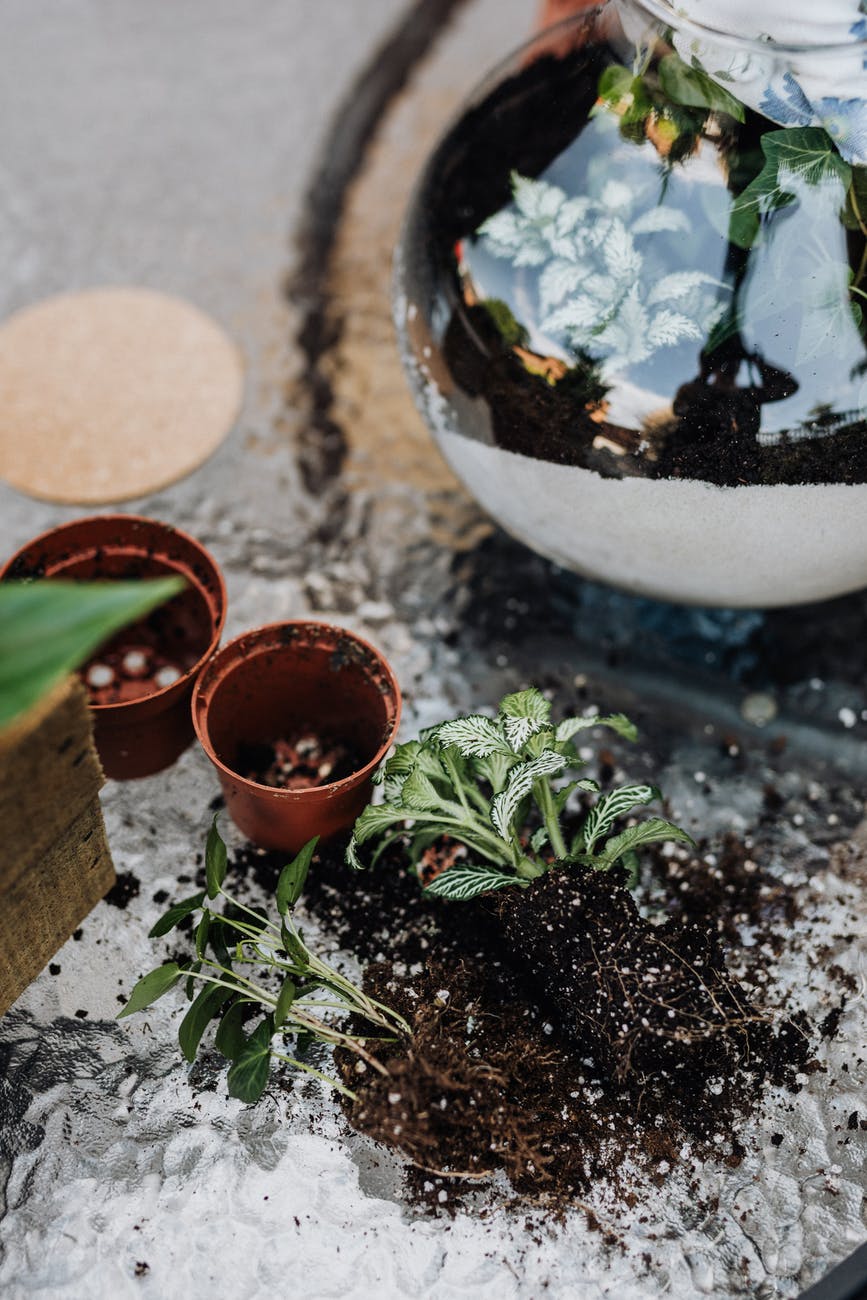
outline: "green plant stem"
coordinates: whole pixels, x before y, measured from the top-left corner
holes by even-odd
[[[357,1094],[335,1079],[287,1054],[276,1051],[272,1048],[271,1055],[274,1059],[287,1063],[300,1070],[315,1077],[353,1101],[357,1101]]]
[[[229,902],[240,910],[245,912],[255,920],[260,927],[260,934],[267,929],[273,930],[279,937],[280,930],[278,926],[252,909],[231,896],[221,886],[219,892]],[[230,918],[224,918],[230,924],[236,923]]]
[[[541,812],[550,843],[557,859],[561,859],[567,857],[567,850],[564,838],[562,834],[550,786],[544,781],[539,781],[534,784],[533,791],[535,800]]]
[[[470,807],[461,777],[456,764],[453,752],[449,749],[445,749],[441,755],[443,763],[450,777],[453,789],[457,795],[466,815],[471,819],[474,815]]]
[[[241,992],[248,990],[263,1001],[267,1000],[271,1004],[276,1006],[276,997],[268,992],[255,982],[236,972],[226,969],[216,962],[204,957],[199,959],[202,964],[220,972],[236,982],[237,990]],[[189,972],[196,978],[204,978],[201,972]]]

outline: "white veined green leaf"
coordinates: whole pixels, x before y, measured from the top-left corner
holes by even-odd
[[[659,206],[651,209],[643,213],[630,224],[630,232],[635,235],[664,232],[688,232],[692,226],[685,212],[680,209]]]
[[[524,690],[507,695],[500,701],[499,712],[503,718],[513,718],[524,717],[531,718],[541,723],[547,723],[551,715],[551,704],[541,692],[535,686]]]
[[[704,333],[699,324],[682,313],[664,308],[654,315],[647,332],[647,340],[652,348],[673,345],[685,339],[700,340]]]
[[[433,730],[433,736],[441,746],[456,746],[464,757],[484,758],[495,752],[508,753],[509,748],[496,724],[488,718],[481,715],[468,715],[442,724]]]
[[[656,787],[645,785],[623,786],[600,798],[588,815],[583,826],[583,835],[586,851],[590,853],[599,839],[607,832],[616,820],[638,806],[644,805],[660,797]]]
[[[566,260],[562,258],[557,258],[549,263],[541,273],[539,283],[539,299],[542,312],[547,312],[562,302],[565,296],[574,292],[588,276],[588,268],[585,263]]]
[[[531,220],[537,221],[543,218],[553,218],[566,202],[566,196],[563,190],[546,182],[523,177],[514,171],[511,176],[513,199],[520,212]]]
[[[547,844],[549,837],[546,827],[542,825],[532,835],[530,839],[530,847],[532,851],[538,853]]]
[[[541,325],[546,332],[555,333],[595,328],[600,323],[601,313],[598,301],[585,294],[572,298],[545,317]]]
[[[658,818],[652,818],[631,827],[606,842],[603,853],[597,859],[598,864],[607,867],[614,864],[619,858],[643,845],[651,843],[672,841],[681,842],[695,848],[695,842],[688,833],[668,821]]]
[[[603,256],[610,273],[620,281],[633,281],[640,273],[644,258],[636,248],[633,239],[621,220],[615,219],[603,246]]]
[[[506,874],[495,869],[477,865],[457,864],[439,875],[424,890],[425,894],[458,901],[466,901],[479,895],[520,884],[515,876]]]
[[[715,285],[719,283],[713,276],[697,270],[675,272],[665,276],[654,284],[646,299],[648,306],[653,306],[663,302],[677,301],[686,297],[702,285]]]
[[[508,695],[501,701],[499,711],[503,724],[506,738],[513,751],[519,751],[526,743],[529,738],[548,724],[551,713],[551,704],[536,687]]]
[[[398,822],[408,820],[407,810],[401,805],[383,803],[378,805],[370,805],[364,810],[355,823],[353,838],[358,844],[362,844],[377,834]]]
[[[634,190],[627,182],[617,179],[609,179],[604,185],[600,197],[600,201],[608,210],[627,209],[631,206],[634,196]]]
[[[497,752],[485,758],[472,760],[475,773],[490,784],[493,794],[497,794],[503,789],[508,773],[520,760],[517,755]]]
[[[494,798],[491,808],[491,820],[498,833],[506,842],[510,841],[512,833],[512,821],[523,798],[530,792],[535,781],[546,776],[562,771],[567,765],[567,759],[551,750],[546,750],[539,757],[519,764],[512,768],[508,776],[505,788]]]
[[[599,783],[591,779],[586,778],[571,782],[562,789],[558,791],[554,798],[555,809],[558,814],[562,812],[565,807],[570,795],[576,790],[580,790],[592,793],[598,793],[600,788]]]
[[[429,810],[441,806],[444,802],[429,777],[417,767],[404,780],[401,792],[401,803],[406,809],[423,810]]]
[[[556,738],[558,742],[568,741],[579,731],[597,726],[606,726],[610,728],[623,738],[632,741],[637,740],[637,731],[635,727],[625,715],[620,713],[604,716],[598,714],[587,717],[573,717],[567,718],[560,722],[556,729]]]

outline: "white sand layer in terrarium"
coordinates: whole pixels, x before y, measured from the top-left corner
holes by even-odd
[[[689,480],[606,479],[591,470],[546,462],[476,441],[439,427],[437,440],[451,465],[495,521],[560,564],[642,594],[694,603],[739,606],[770,606],[822,599],[867,584],[867,485],[823,484],[724,487]]]

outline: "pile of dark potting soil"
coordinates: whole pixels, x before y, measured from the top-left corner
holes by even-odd
[[[566,1206],[604,1179],[628,1204],[636,1168],[657,1181],[684,1157],[740,1161],[735,1121],[755,1106],[767,1082],[797,1087],[795,1074],[811,1066],[808,1027],[756,1007],[726,968],[717,922],[769,923],[763,891],[773,879],[759,869],[732,873],[736,888],[721,899],[714,874],[698,872],[688,905],[678,884],[673,916],[660,927],[641,918],[632,896],[615,877],[572,869],[553,871],[521,893],[509,891],[466,905],[426,900],[398,854],[362,876],[347,872],[338,850],[330,850],[311,873],[305,901],[320,923],[366,962],[366,991],[402,1012],[413,1028],[410,1043],[379,1046],[385,1077],[338,1052],[337,1065],[358,1098],[346,1108],[352,1126],[399,1150],[414,1162],[408,1178],[420,1199],[439,1205],[445,1188],[453,1205],[456,1185],[466,1191],[497,1170],[504,1170],[518,1195]],[[252,850],[244,863],[266,889],[273,888],[280,863]],[[728,856],[748,860],[731,842]],[[669,866],[659,858],[661,886]]]

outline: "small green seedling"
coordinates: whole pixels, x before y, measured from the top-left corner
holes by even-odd
[[[224,887],[228,852],[214,818],[206,843],[206,889],[170,907],[149,932],[152,938],[165,936],[190,916],[195,951],[187,962],[167,961],[139,980],[119,1018],[144,1010],[183,980],[190,1005],[177,1031],[182,1053],[192,1064],[209,1024],[216,1023],[214,1045],[230,1063],[227,1082],[230,1095],[249,1103],[259,1100],[267,1084],[272,1060],[312,1075],[351,1098],[355,1095],[342,1083],[299,1058],[313,1040],[353,1052],[369,1067],[385,1075],[385,1068],[365,1049],[368,1041],[401,1038],[410,1031],[403,1018],[363,992],[310,950],[293,914],[303,889],[318,840],[313,838],[282,871],[276,888],[276,918],[232,898]],[[346,1018],[367,1022],[375,1033],[361,1036],[339,1027]],[[222,912],[208,905],[219,898],[226,900]]]
[[[525,887],[557,862],[583,864],[604,872],[621,862],[635,881],[638,849],[650,843],[675,840],[692,845],[689,834],[658,816],[614,832],[615,824],[634,810],[661,797],[655,786],[630,784],[602,794],[596,781],[571,776],[585,765],[574,745],[574,737],[586,729],[605,725],[627,740],[636,739],[636,729],[624,715],[568,717],[556,725],[551,721],[551,705],[538,689],[532,688],[504,697],[495,720],[479,715],[456,718],[424,731],[419,739],[399,746],[375,779],[384,785],[385,803],[369,806],[358,819],[347,852],[347,862],[356,869],[375,864],[389,845],[408,836],[410,863],[416,869],[424,851],[445,834],[466,847],[467,855],[436,877],[424,892],[459,901],[508,887]],[[598,796],[568,844],[560,818],[574,790]],[[358,849],[372,840],[379,841],[369,863],[363,862]],[[527,826],[541,822],[531,833]]]

